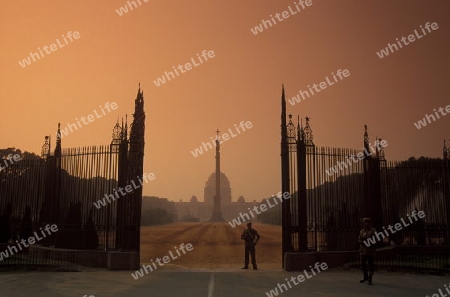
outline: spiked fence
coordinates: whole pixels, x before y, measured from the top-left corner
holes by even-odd
[[[16,254],[1,254],[0,265],[51,265],[68,266],[77,264],[79,255],[76,250],[105,252],[112,251],[139,252],[140,240],[139,236],[142,188],[137,188],[133,192],[117,197],[118,201],[107,203],[102,207],[95,207],[94,203],[112,193],[120,187],[124,188],[143,173],[144,128],[145,114],[143,108],[143,93],[139,89],[136,101],[136,108],[129,138],[127,124],[120,126],[118,121],[113,130],[113,140],[109,146],[95,146],[67,149],[62,149],[59,126],[57,136],[56,147],[53,154],[50,149],[50,137],[47,136],[42,151],[42,157],[28,160],[23,160],[10,165],[0,172],[0,252],[5,251],[22,239],[27,239],[49,223],[58,225],[58,231]]]
[[[291,115],[286,116],[284,103],[282,111],[281,155],[282,159],[282,190],[290,192],[293,197],[282,204],[283,224],[283,258],[286,253],[325,252],[350,252],[338,254],[343,258],[341,262],[357,266],[359,245],[357,241],[359,231],[362,227],[362,218],[370,217],[376,230],[384,233],[377,244],[376,264],[380,268],[416,269],[450,271],[450,203],[449,154],[445,154],[443,159],[420,158],[403,161],[386,161],[383,147],[371,147],[366,127],[363,150],[321,147],[314,144],[309,118],[306,118],[305,126],[300,124],[294,125]],[[393,226],[397,223],[401,223],[403,219],[408,225],[402,225],[402,230],[393,233],[387,230],[389,225]],[[423,211],[426,218],[411,221],[408,216],[414,212]]]

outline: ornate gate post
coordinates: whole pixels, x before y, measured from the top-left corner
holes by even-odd
[[[384,153],[379,153],[377,149],[377,155],[374,157],[371,156],[368,133],[367,132],[367,125],[365,125],[364,143],[364,147],[365,155],[363,162],[364,162],[364,185],[365,189],[364,202],[364,211],[363,213],[365,217],[369,217],[372,219],[373,225],[377,230],[380,230],[382,226],[382,219],[383,217],[381,203],[381,167],[380,156],[383,156],[384,160]]]
[[[307,156],[311,155],[313,159],[313,170],[315,170],[315,146],[313,142],[313,138],[311,129],[309,125],[309,118],[306,116],[306,124],[304,129],[298,122],[297,135],[297,183],[298,187],[297,190],[298,208],[297,212],[298,218],[297,226],[298,224],[299,244],[299,251],[303,252],[308,250],[308,232],[307,228],[308,222],[307,195]]]
[[[290,192],[289,164],[289,146],[287,136],[286,109],[286,104],[284,86],[283,84],[282,89],[281,104],[282,108],[281,115],[281,184],[281,190],[282,194],[286,192],[290,193],[292,195]],[[282,266],[284,269],[284,259],[285,253],[289,251],[292,245],[291,240],[290,229],[290,203],[282,203]]]

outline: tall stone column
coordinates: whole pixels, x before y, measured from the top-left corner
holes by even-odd
[[[221,175],[220,168],[220,143],[219,130],[217,130],[216,147],[216,157],[215,155],[216,163],[216,169],[215,173],[216,183],[216,187],[215,195],[213,201],[213,205],[212,216],[210,220],[210,222],[223,222],[225,221],[222,216],[221,204],[220,191],[220,179]]]

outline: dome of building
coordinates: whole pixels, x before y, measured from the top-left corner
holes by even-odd
[[[221,204],[231,203],[231,190],[230,183],[226,175],[222,172],[220,174],[220,188]],[[208,178],[208,179],[205,184],[204,193],[204,200],[207,204],[208,203],[212,204],[215,194],[216,188],[216,175],[214,171]]]
[[[220,187],[230,188],[230,183],[226,175],[222,172],[220,174]],[[205,188],[206,187],[209,185],[213,185],[215,188],[216,176],[215,172],[211,174],[205,184]]]

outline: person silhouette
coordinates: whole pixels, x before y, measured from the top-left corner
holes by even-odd
[[[260,236],[255,229],[252,228],[252,223],[250,222],[246,224],[247,228],[242,232],[241,239],[245,241],[245,264],[243,268],[241,269],[248,269],[249,261],[249,254],[251,255],[251,259],[253,267],[253,270],[257,270],[256,258],[255,251],[255,247],[260,238]]]
[[[371,219],[369,218],[363,218],[363,228],[364,229],[360,230],[358,241],[360,245],[360,257],[363,274],[363,279],[359,281],[362,283],[368,281],[368,285],[372,285],[372,279],[374,268],[374,256],[376,247],[370,244],[370,241],[367,241],[367,239],[372,237],[375,235],[376,229],[372,228]]]

